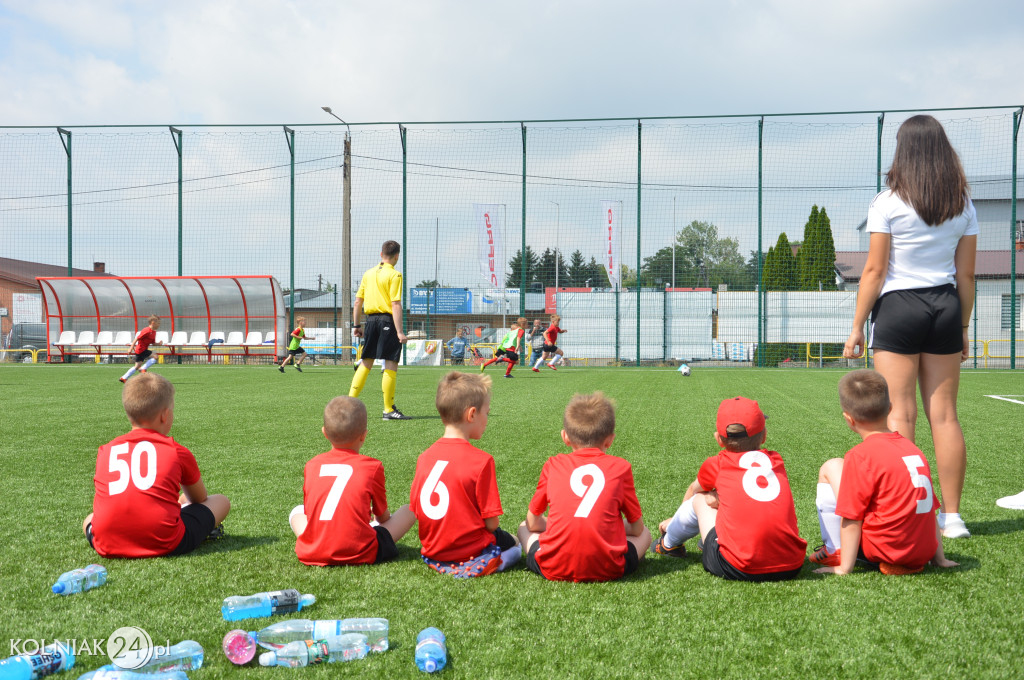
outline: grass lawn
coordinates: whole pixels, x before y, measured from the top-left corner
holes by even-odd
[[[225,537],[185,557],[127,561],[98,559],[81,534],[81,519],[91,510],[96,448],[129,428],[120,403],[119,365],[0,366],[0,457],[4,477],[0,517],[0,656],[7,656],[7,639],[104,639],[121,626],[142,626],[155,641],[195,639],[206,648],[207,662],[193,677],[204,679],[286,675],[287,669],[234,668],[220,652],[221,637],[234,626],[220,619],[223,597],[291,587],[318,596],[309,618],[380,616],[390,620],[391,651],[364,661],[291,671],[295,673],[391,678],[419,676],[412,659],[416,632],[433,624],[448,634],[450,663],[446,677],[486,678],[631,677],[1020,677],[1024,653],[1022,579],[1024,568],[1024,513],[996,508],[993,499],[1022,490],[1024,406],[984,395],[1024,395],[1021,372],[964,372],[959,398],[970,461],[962,511],[973,537],[945,542],[946,554],[962,566],[904,578],[862,573],[845,577],[813,576],[809,563],[796,581],[772,584],[729,583],[705,574],[698,558],[647,558],[634,576],[609,584],[549,583],[518,566],[508,573],[461,582],[435,573],[420,562],[415,529],[399,543],[400,560],[375,567],[313,568],[298,563],[286,515],[301,499],[303,463],[329,447],[320,433],[323,406],[331,397],[346,393],[352,373],[347,367],[291,369],[284,376],[268,366],[157,366],[178,388],[173,436],[195,453],[209,491],[228,494],[233,505]],[[562,409],[573,393],[602,390],[618,402],[617,439],[610,452],[631,460],[646,524],[657,536],[657,523],[674,512],[703,459],[716,452],[712,436],[717,402],[736,393],[758,399],[768,416],[768,444],[786,460],[802,536],[814,547],[821,542],[813,503],[818,466],[859,442],[840,417],[836,394],[837,370],[699,369],[688,379],[671,370],[620,368],[547,371],[538,375],[519,369],[511,384],[496,371],[489,427],[478,446],[494,455],[505,515],[501,525],[512,532],[524,516],[544,460],[564,450],[559,435]],[[384,461],[391,508],[406,502],[417,456],[443,432],[432,401],[441,370],[418,368],[399,371],[398,404],[412,422],[382,422],[378,372],[372,374],[363,395],[371,416],[365,452]],[[108,566],[109,584],[86,594],[62,598],[48,592],[60,572],[93,562]],[[105,656],[84,656],[69,677],[109,662]],[[934,469],[930,433],[922,415],[918,438]],[[278,619],[248,621],[251,628]]]

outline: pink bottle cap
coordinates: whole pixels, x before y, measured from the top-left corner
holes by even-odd
[[[239,629],[235,629],[227,633],[224,637],[222,643],[222,648],[226,657],[234,664],[239,665],[243,665],[250,662],[255,658],[257,646],[255,642],[246,631]]]

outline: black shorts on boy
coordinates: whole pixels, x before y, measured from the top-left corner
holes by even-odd
[[[728,580],[752,582],[780,581],[795,578],[800,572],[802,567],[790,571],[753,574],[748,574],[737,569],[727,561],[721,553],[716,528],[712,528],[705,537],[702,556],[702,563],[706,571],[711,574]]]
[[[212,511],[202,503],[193,503],[181,508],[181,518],[185,528],[185,533],[176,548],[166,555],[168,556],[176,556],[190,553],[206,540],[216,527],[216,519]],[[90,547],[94,547],[93,540],[92,525],[90,522],[86,527],[86,537]]]
[[[152,350],[148,349],[142,352],[131,356],[135,363],[147,361],[153,354]]]
[[[625,568],[622,576],[624,577],[636,571],[639,566],[639,556],[633,543],[627,540],[627,549],[625,555]],[[547,579],[542,572],[536,561],[536,553],[540,546],[539,541],[535,541],[528,551],[526,559],[526,565],[529,570]]]
[[[304,354],[307,352],[301,347],[294,349],[288,349],[287,351],[289,355],[293,357],[300,354]]]
[[[375,531],[377,539],[377,550],[374,562],[376,564],[393,560],[398,557],[398,550],[394,539],[389,531],[382,526],[378,525],[373,527]]]
[[[872,311],[868,346],[873,349],[903,354],[914,354],[925,353],[943,355],[960,353],[963,348],[961,305],[955,286],[947,284],[930,288],[897,290],[888,292],[877,300]]]
[[[367,314],[363,335],[363,346],[362,359],[379,359],[396,362],[400,360],[402,351],[402,345],[397,335],[398,330],[395,326],[394,320],[391,314],[381,313]]]

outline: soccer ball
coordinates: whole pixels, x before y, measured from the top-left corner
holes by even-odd
[[[683,376],[691,376],[691,368],[685,363],[680,366],[679,371]]]

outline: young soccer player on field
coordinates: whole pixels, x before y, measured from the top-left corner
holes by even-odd
[[[555,367],[561,360],[564,355],[563,351],[557,347],[557,338],[560,333],[567,332],[559,327],[560,320],[560,316],[553,314],[550,318],[550,325],[544,332],[545,345],[543,347],[543,356],[534,365],[532,370],[538,373],[541,362],[551,358],[547,365],[553,370],[557,370]]]
[[[636,495],[631,465],[627,460],[606,453],[615,438],[615,414],[613,404],[598,392],[590,395],[575,395],[567,406],[563,420],[562,441],[572,449],[572,453],[555,455],[544,464],[535,494],[530,502],[526,520],[519,527],[519,538],[527,553],[526,567],[549,580],[583,582],[610,581],[634,572],[651,542],[651,535],[643,523],[640,505]]]
[[[442,378],[437,390],[436,406],[445,427],[444,435],[418,457],[410,497],[410,506],[418,521],[422,558],[432,569],[461,578],[481,576],[503,570],[519,560],[521,553],[517,539],[499,527],[499,518],[503,513],[496,480],[495,464],[492,456],[471,444],[470,440],[480,439],[486,429],[491,399],[491,381],[489,376],[452,372]]]
[[[674,516],[658,525],[662,534],[653,549],[655,553],[677,557],[685,556],[684,541],[699,534],[703,543],[702,563],[707,572],[728,580],[751,581],[774,581],[795,578],[800,571],[805,558],[806,542],[799,535],[794,504],[783,460],[778,453],[763,448],[766,435],[765,417],[756,401],[736,397],[722,401],[717,413],[715,439],[723,450],[717,455],[705,460]]]
[[[305,317],[297,317],[296,322],[297,326],[290,335],[290,340],[287,351],[287,355],[282,361],[278,368],[280,372],[284,373],[284,367],[289,361],[293,361],[297,371],[302,373],[301,364],[306,356],[306,352],[301,346],[301,342],[306,336],[304,327],[305,321]]]
[[[504,336],[493,358],[480,365],[480,372],[483,372],[486,367],[501,360],[508,363],[504,378],[512,378],[511,372],[519,360],[519,352],[525,332],[526,319],[521,317],[512,323],[510,331]]]
[[[124,383],[137,371],[144,373],[157,361],[152,356],[153,352],[147,348],[151,345],[162,345],[163,343],[156,341],[156,332],[161,324],[161,318],[155,315],[150,315],[147,327],[138,332],[129,350],[129,354],[134,355],[135,364],[120,378],[120,382]]]
[[[297,537],[295,551],[301,563],[317,566],[352,564],[374,564],[394,559],[399,555],[395,542],[407,533],[416,519],[406,504],[391,514],[388,509],[383,466],[379,460],[359,453],[367,435],[367,414],[365,404],[352,397],[340,396],[331,400],[325,408],[322,432],[333,447],[330,451],[317,455],[304,466],[303,503],[290,511],[289,522]],[[379,524],[373,527],[368,521],[371,514]]]
[[[228,497],[219,494],[208,495],[193,453],[169,436],[174,419],[174,387],[165,377],[147,373],[127,384],[121,400],[133,429],[99,448],[94,479],[95,491],[93,510],[83,521],[83,530],[89,543],[100,556],[134,558],[187,554],[217,530],[231,509]]]
[[[880,373],[867,369],[849,372],[839,382],[838,391],[844,419],[863,441],[848,452],[845,457],[827,460],[820,468],[816,502],[822,537],[825,543],[812,554],[811,561],[824,566],[815,572],[849,574],[857,564],[878,568],[884,574],[919,573],[929,561],[939,567],[952,567],[958,564],[945,558],[936,515],[939,504],[933,493],[930,468],[924,455],[912,442],[887,427],[891,407],[887,383]]]

